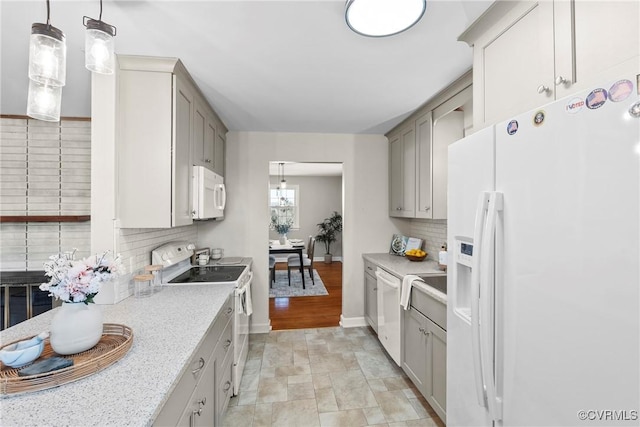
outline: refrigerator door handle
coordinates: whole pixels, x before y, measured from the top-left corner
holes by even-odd
[[[495,237],[498,212],[503,209],[503,193],[493,192],[490,195],[481,251],[480,292],[480,349],[482,366],[483,380],[485,387],[488,408],[490,417],[495,421],[502,420],[502,411],[501,404],[497,397],[494,362],[495,358],[494,331],[494,314],[495,276],[494,272],[495,258]]]
[[[471,294],[470,303],[471,316],[472,356],[474,371],[476,393],[479,405],[486,408],[487,406],[486,389],[483,377],[480,341],[480,314],[479,307],[480,285],[481,260],[483,235],[490,192],[481,192],[479,195],[476,210],[473,243],[474,252],[472,256],[471,283],[470,290]]]

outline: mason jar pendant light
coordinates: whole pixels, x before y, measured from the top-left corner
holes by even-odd
[[[426,8],[426,0],[347,0],[345,10],[345,18],[348,26],[355,32],[363,36],[376,37],[382,37],[394,35],[405,31],[413,26],[421,19],[425,12]]]
[[[100,0],[100,13],[98,21],[84,15],[83,24],[86,28],[85,43],[85,67],[91,71],[103,74],[113,74],[115,65],[114,41],[113,38],[116,34],[116,27],[102,21],[102,0]]]
[[[27,115],[32,118],[45,121],[58,122],[60,118],[62,86],[57,86],[46,83],[40,83],[30,79],[29,83],[28,98]]]
[[[29,75],[30,81],[28,97],[27,115],[37,119],[49,121],[60,121],[60,110],[62,86],[66,85],[66,46],[64,33],[50,24],[50,7],[49,0],[46,0],[47,10],[47,19],[46,24],[36,23],[32,24],[29,57]]]

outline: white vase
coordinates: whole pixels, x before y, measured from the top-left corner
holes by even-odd
[[[102,311],[100,307],[95,304],[75,303],[68,303],[64,302],[52,319],[50,327],[50,343],[52,348],[57,354],[64,355],[75,354],[89,349],[96,345],[102,336],[103,324]]]
[[[286,234],[281,234],[279,240],[280,245],[286,245],[287,243],[287,239]]]

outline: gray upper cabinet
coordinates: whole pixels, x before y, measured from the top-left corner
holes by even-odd
[[[215,113],[203,99],[197,98],[195,103],[194,122],[194,137],[192,155],[192,159],[193,165],[203,166],[213,171],[222,176],[224,175],[225,137],[227,129],[217,117]]]
[[[432,112],[430,111],[417,118],[415,122],[416,134],[416,155],[418,167],[416,171],[416,208],[415,217],[420,218],[433,218],[432,201],[432,189],[433,185],[431,172],[432,158]]]
[[[211,143],[213,143],[213,171],[219,175],[224,176],[225,172],[226,139],[226,135],[227,131],[226,127],[219,121],[216,126],[215,133],[215,138],[212,138],[208,146],[211,147]],[[216,139],[214,144],[212,139]]]
[[[192,165],[202,165],[223,176],[224,170],[224,136],[227,130],[207,102],[180,61],[175,58],[162,58],[118,55],[118,95],[116,99],[116,113],[118,121],[117,139],[117,192],[118,196],[117,213],[121,228],[168,228],[192,224]]]
[[[166,228],[192,224],[191,211],[191,147],[193,135],[193,123],[195,90],[186,71],[178,59],[127,56],[118,56],[118,93],[116,104],[116,112],[119,125],[117,131],[117,214],[122,228]]]
[[[389,216],[407,218],[446,219],[447,215],[447,161],[448,145],[465,136],[466,131],[471,127],[472,115],[472,102],[471,73],[468,72],[387,134],[389,142]]]
[[[474,128],[479,129],[528,110],[584,89],[601,79],[615,78],[627,72],[636,73],[637,59],[640,54],[640,38],[637,31],[640,24],[640,3],[636,1],[547,0],[541,1],[497,1],[458,38],[474,47],[473,70]],[[607,23],[616,27],[607,29]]]
[[[415,173],[416,169],[415,154],[415,128],[412,122],[410,124],[401,128],[396,136],[392,137],[390,141],[390,198],[389,215],[395,217],[415,217]]]

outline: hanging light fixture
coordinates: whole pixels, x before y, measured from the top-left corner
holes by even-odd
[[[114,42],[113,38],[116,34],[116,27],[102,21],[102,0],[100,0],[100,13],[98,21],[85,15],[83,19],[83,25],[87,28],[85,36],[85,67],[91,71],[103,74],[113,74],[115,63]]]
[[[62,88],[66,83],[66,45],[64,33],[50,24],[50,7],[49,0],[46,0],[47,10],[47,24],[37,23],[32,24],[29,57],[29,75],[30,81],[28,97],[27,115],[37,119],[49,121],[59,121]]]
[[[389,36],[400,33],[410,28],[418,22],[424,14],[426,9],[426,0],[350,0],[346,1],[345,18],[348,26],[355,32],[363,36],[376,37],[382,37]]]
[[[29,83],[27,112],[28,116],[39,120],[56,122],[60,120],[61,99],[62,87],[53,85],[46,83],[40,83],[30,79]]]
[[[282,172],[281,176],[279,172],[279,176],[280,180],[279,188],[284,189],[286,189],[287,185],[285,178],[284,171],[284,163],[279,163],[279,169],[281,166]]]

